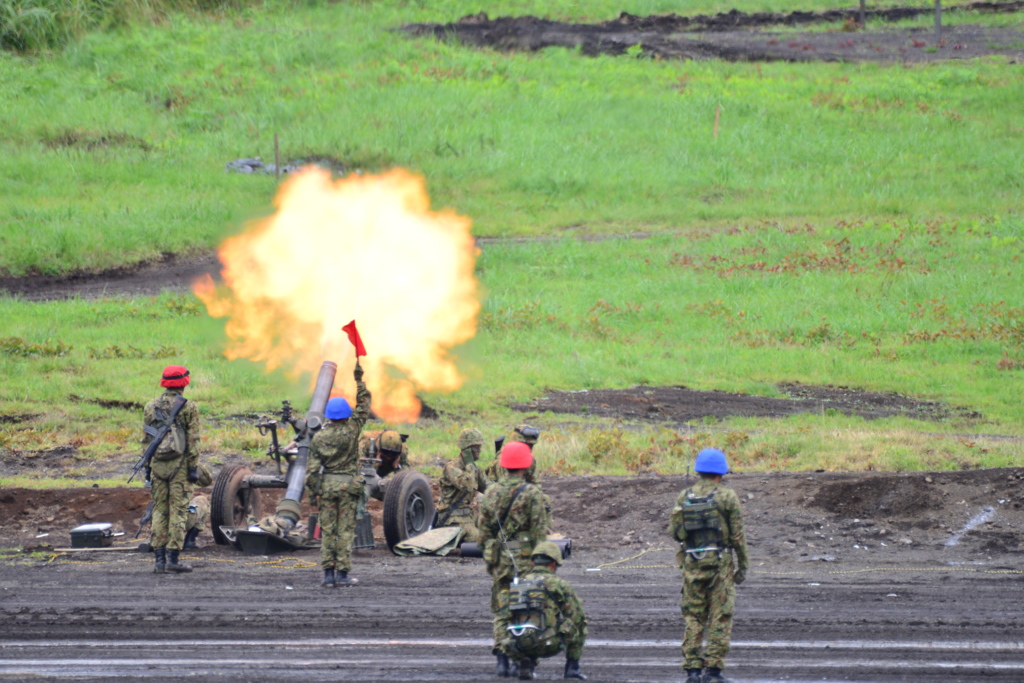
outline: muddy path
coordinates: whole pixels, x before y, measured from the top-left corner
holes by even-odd
[[[185,675],[224,680],[485,680],[490,679],[488,579],[479,560],[467,558],[396,558],[383,549],[355,553],[353,574],[363,581],[357,588],[328,591],[319,587],[316,551],[266,557],[245,556],[225,547],[207,545],[185,555],[196,571],[186,576],[154,576],[149,556],[127,550],[56,555],[0,553],[0,677],[178,680]],[[743,501],[752,558],[751,576],[739,592],[729,673],[734,681],[910,681],[1024,681],[1022,550],[1017,542],[1024,519],[1018,502],[1023,469],[911,474],[747,474],[728,477]],[[561,572],[580,592],[590,619],[590,641],[582,662],[592,681],[680,681],[678,644],[682,626],[678,605],[680,582],[664,523],[685,477],[548,477],[542,482],[551,499],[557,530],[574,538],[575,551]],[[561,660],[542,662],[540,679],[561,679]],[[114,502],[128,489],[97,490]],[[971,527],[971,518],[990,506],[994,513]]]
[[[1024,58],[1024,32],[1010,28],[993,28],[965,25],[943,27],[941,39],[936,42],[934,29],[910,28],[865,31],[855,30],[857,9],[818,12],[766,13],[749,14],[736,11],[714,15],[680,16],[674,14],[640,17],[624,13],[614,20],[593,24],[578,24],[546,20],[531,16],[490,18],[483,12],[445,24],[410,24],[402,29],[410,35],[458,41],[471,46],[508,51],[535,51],[549,47],[579,49],[584,55],[624,55],[629,48],[640,44],[642,56],[667,59],[722,59],[732,61],[872,61],[923,62],[997,55]],[[977,2],[946,9],[953,12],[1012,13],[1024,10],[1023,2]],[[868,10],[866,18],[892,22],[933,14],[932,7]],[[771,32],[763,29],[847,22],[852,30],[836,32]]]

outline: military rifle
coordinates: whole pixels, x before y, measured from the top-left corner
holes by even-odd
[[[148,424],[144,428],[144,432],[153,437],[153,439],[140,459],[133,468],[132,473],[127,483],[131,483],[137,474],[144,469],[149,469],[149,464],[153,456],[164,439],[168,434],[172,428],[177,417],[181,410],[188,401],[181,395],[175,397],[170,416],[160,428],[156,429]]]
[[[436,517],[432,526],[435,528],[443,527],[456,509],[462,506],[464,500],[469,494],[464,492],[460,497],[455,500],[444,513],[443,515]]]
[[[145,525],[151,522],[155,501],[152,499],[139,523],[139,527],[134,536],[135,539],[137,539]]]

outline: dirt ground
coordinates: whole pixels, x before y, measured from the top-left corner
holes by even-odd
[[[316,550],[259,558],[218,546],[204,533],[204,548],[184,554],[196,571],[186,576],[153,576],[148,555],[128,550],[65,554],[0,552],[0,677],[180,680],[181,675],[220,680],[486,680],[491,677],[487,577],[480,560],[465,558],[397,558],[382,548],[354,554],[353,574],[363,581],[359,587],[329,591],[319,587]],[[739,590],[729,673],[734,681],[1024,681],[1024,643],[1020,642],[1022,587],[1022,468],[940,473],[744,474],[727,477],[742,499],[752,560],[750,578]],[[665,532],[669,512],[686,479],[681,476],[644,477],[546,477],[541,482],[551,500],[556,530],[574,539],[574,552],[561,571],[583,598],[590,621],[590,640],[582,662],[592,681],[679,681],[679,579],[672,544]],[[11,533],[16,524],[3,523],[1,548],[21,543],[66,545],[69,526],[81,521],[117,521],[129,532],[146,499],[139,489],[81,489],[30,491],[13,489],[0,493],[0,520],[19,519],[27,533]],[[541,663],[540,679],[561,678],[560,659]],[[50,537],[34,539],[36,529],[53,524]]]
[[[549,47],[579,48],[584,55],[622,55],[632,46],[641,45],[643,56],[668,59],[723,59],[733,61],[878,61],[921,62],[972,58],[989,55],[1006,55],[1015,60],[1024,58],[1024,32],[1016,29],[963,25],[943,27],[940,40],[936,41],[934,28],[896,28],[884,30],[856,30],[857,13],[854,9],[822,12],[762,13],[749,14],[733,10],[727,13],[682,17],[674,14],[639,17],[624,13],[614,20],[593,24],[572,24],[528,16],[491,19],[483,12],[446,24],[410,24],[402,29],[414,37],[432,35],[441,40],[457,40],[468,45],[507,51],[534,51]],[[868,20],[896,21],[932,14],[932,7],[883,9],[866,12]],[[1010,13],[1024,10],[1024,2],[978,2],[958,6],[953,12],[964,10],[981,13]],[[794,31],[791,27],[846,22],[842,31]],[[787,31],[765,30],[787,26]]]
[[[529,413],[549,412],[679,424],[706,418],[722,419],[735,416],[750,417],[783,417],[800,413],[820,413],[831,411],[873,419],[900,415],[923,420],[942,420],[955,417],[974,421],[982,417],[978,412],[950,407],[938,402],[921,401],[892,392],[882,393],[842,387],[783,384],[777,388],[788,398],[763,397],[715,391],[697,391],[682,386],[656,387],[639,386],[629,389],[606,389],[563,392],[553,391],[531,402],[511,406],[517,411]]]

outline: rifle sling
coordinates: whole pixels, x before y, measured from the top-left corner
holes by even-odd
[[[521,492],[528,486],[529,482],[523,482],[515,491],[510,500],[499,522],[499,527],[503,530],[512,506]]]

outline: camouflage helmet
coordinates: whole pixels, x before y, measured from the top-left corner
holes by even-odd
[[[480,430],[473,428],[464,429],[459,435],[457,442],[460,450],[464,450],[472,446],[482,446],[484,442],[484,436]]]
[[[540,433],[540,429],[524,424],[520,424],[515,427],[508,441],[515,441],[525,443],[531,447],[537,443]]]
[[[380,450],[395,452],[402,452],[403,443],[400,434],[393,430],[387,430],[382,432],[378,438],[377,445]]]
[[[544,557],[554,561],[558,565],[563,565],[563,559],[561,551],[557,544],[549,541],[545,541],[536,545],[531,552],[531,558],[535,558]],[[540,563],[546,564],[545,561]]]

